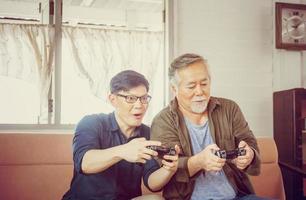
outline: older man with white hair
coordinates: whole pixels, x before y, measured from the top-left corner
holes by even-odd
[[[191,199],[195,200],[224,199],[264,199],[255,195],[247,174],[252,175],[258,175],[260,172],[260,164],[259,153],[257,142],[244,117],[238,105],[233,101],[223,98],[211,97],[211,77],[207,61],[200,56],[195,54],[185,54],[175,59],[172,63],[169,70],[169,76],[172,90],[175,96],[170,105],[161,111],[154,119],[151,128],[151,139],[161,141],[163,144],[171,146],[179,144],[181,151],[178,164],[178,169],[176,173],[164,188],[163,195],[166,199]],[[220,154],[217,154],[218,150],[222,150],[234,152],[236,157],[231,159],[227,159]]]

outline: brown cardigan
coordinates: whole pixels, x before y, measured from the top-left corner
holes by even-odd
[[[224,165],[223,169],[229,181],[238,195],[242,195],[254,193],[252,186],[246,174],[253,175],[258,175],[260,172],[260,165],[259,152],[257,142],[244,117],[238,105],[234,102],[230,100],[222,98],[211,97],[208,106],[208,114],[209,126],[213,139],[220,149],[231,150],[237,147],[240,141],[243,140],[254,150],[255,154],[253,161],[244,171],[237,169],[236,166],[229,162]],[[187,165],[187,161],[193,154],[190,137],[182,114],[179,110],[177,100],[175,99],[170,102],[170,105],[161,111],[153,120],[151,130],[151,139],[161,141],[164,145],[169,146],[179,145],[181,149],[181,153],[179,159],[179,166],[177,172],[163,189],[163,196],[167,199],[190,199],[194,188],[196,177],[204,171],[199,172],[192,177],[189,176]]]

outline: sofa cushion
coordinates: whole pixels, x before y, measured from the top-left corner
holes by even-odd
[[[73,172],[72,151],[72,134],[0,134],[0,199],[7,200],[59,200],[69,187]]]
[[[0,166],[0,199],[5,200],[60,200],[64,193],[68,190],[70,183],[72,177],[73,169],[72,165],[68,164],[45,164],[33,165],[29,164],[27,165],[18,165]]]

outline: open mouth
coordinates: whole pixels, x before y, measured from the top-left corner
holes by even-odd
[[[134,114],[132,115],[136,118],[141,118],[142,116],[142,114],[140,113],[138,114]]]

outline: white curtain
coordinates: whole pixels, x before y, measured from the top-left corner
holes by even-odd
[[[72,55],[73,63],[76,63],[75,70],[80,76],[87,79],[93,94],[101,99],[105,100],[109,91],[109,83],[111,78],[117,73],[126,69],[131,69],[141,73],[150,81],[150,93],[153,97],[148,113],[146,117],[151,119],[153,115],[163,107],[164,99],[164,95],[162,86],[164,79],[164,51],[163,32],[137,31],[116,30],[85,28],[79,28],[63,26],[62,45],[67,45],[69,51]],[[40,119],[47,119],[47,97],[50,86],[53,69],[54,43],[54,28],[48,25],[12,24],[0,24],[0,75],[13,77],[31,82],[37,85],[40,96]],[[61,66],[65,68],[65,62]]]
[[[40,118],[47,118],[47,98],[51,80],[51,76],[53,69],[53,59],[54,51],[53,47],[54,35],[54,28],[50,26],[46,25],[20,24],[0,24],[0,75],[13,77],[19,79],[25,80],[37,85],[40,96]]]
[[[100,29],[67,27],[63,27],[63,45],[68,45],[70,48],[76,63],[76,70],[80,76],[86,78],[90,85],[93,94],[102,99],[105,100],[109,91],[109,83],[111,78],[117,73],[126,69],[131,69],[140,72],[149,80],[150,86],[150,93],[156,101],[151,101],[151,105],[147,117],[150,118],[157,112],[151,112],[153,109],[157,111],[161,109],[163,105],[163,87],[164,51],[163,32],[135,31]]]

